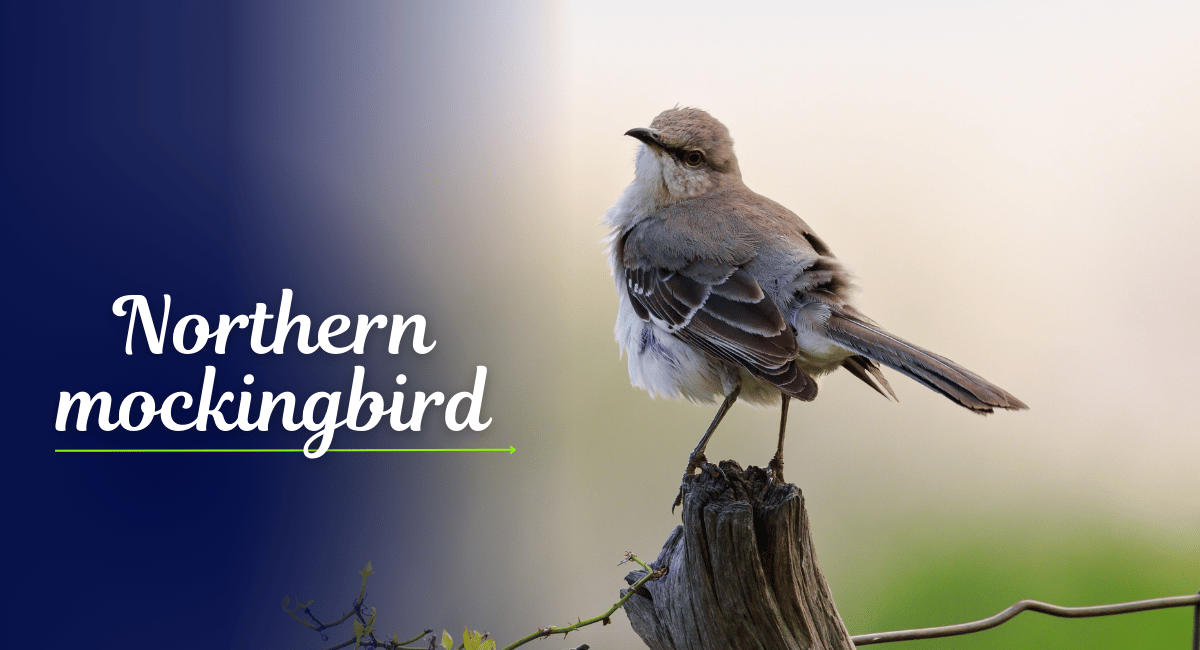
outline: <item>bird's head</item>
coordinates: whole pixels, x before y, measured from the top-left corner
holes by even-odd
[[[649,128],[639,127],[625,132],[644,143],[637,155],[636,174],[638,181],[660,185],[669,203],[685,200],[711,191],[731,182],[740,182],[741,176],[729,131],[722,123],[704,111],[696,108],[674,108],[663,112],[654,119]]]

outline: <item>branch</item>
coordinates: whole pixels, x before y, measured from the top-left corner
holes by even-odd
[[[1059,617],[1074,618],[1103,616],[1185,606],[1196,606],[1200,612],[1200,594],[1160,598],[1106,605],[1078,607],[1065,607],[1033,600],[1022,600],[993,616],[976,621],[961,624],[852,636],[855,646],[910,640],[946,637],[974,633],[995,627],[1010,620],[1023,611],[1030,610]]]
[[[299,602],[289,610],[290,598],[283,598],[283,609],[297,622],[312,630],[322,633],[322,639],[329,640],[323,631],[335,627],[353,618],[356,627],[355,636],[329,647],[324,650],[338,650],[349,647],[382,650],[430,650],[436,647],[436,637],[431,637],[429,647],[415,647],[407,645],[416,642],[433,631],[428,629],[408,640],[379,641],[374,634],[375,609],[371,607],[371,613],[369,617],[364,613],[365,580],[374,572],[369,561],[362,571],[362,584],[360,591],[349,612],[333,623],[323,623],[312,614],[308,607],[313,601]],[[533,640],[559,634],[565,637],[568,633],[599,622],[609,625],[611,615],[647,582],[658,579],[667,573],[666,569],[653,570],[631,552],[626,552],[625,557],[617,566],[633,561],[645,569],[646,574],[632,585],[624,595],[603,614],[586,620],[578,619],[576,623],[563,626],[547,626],[507,646],[501,650],[512,650]],[[297,615],[300,610],[314,622],[309,622]],[[588,645],[584,644],[570,650],[588,650]],[[465,639],[455,650],[463,650],[466,643]],[[495,643],[489,640],[486,645],[494,649]]]
[[[391,650],[426,650],[423,648],[407,647],[407,644],[415,642],[433,631],[428,629],[406,641],[381,642],[374,636],[373,625],[375,614],[374,607],[369,621],[362,611],[366,594],[365,589],[366,579],[374,573],[372,565],[370,561],[360,572],[362,578],[359,595],[352,604],[351,610],[332,623],[323,623],[313,614],[309,608],[313,601],[298,602],[294,608],[288,609],[290,598],[285,596],[282,602],[282,609],[303,626],[322,634],[323,641],[329,638],[322,631],[341,625],[352,617],[356,618],[356,626],[361,624],[363,633],[356,632],[355,636],[345,641],[326,648],[325,650],[339,650],[352,644],[357,648],[362,647]],[[312,619],[315,625],[304,620],[295,614],[302,608],[305,615]]]
[[[579,620],[574,624],[559,627],[551,626],[540,628],[535,632],[503,648],[502,650],[512,650],[533,640],[548,637],[554,634],[563,634],[564,638],[570,632],[601,621],[605,625],[609,624],[611,615],[618,609],[647,582],[656,580],[666,574],[666,569],[653,570],[632,553],[627,551],[625,557],[618,566],[630,561],[636,562],[646,570],[647,574],[633,584],[624,595],[603,614],[586,620]]]

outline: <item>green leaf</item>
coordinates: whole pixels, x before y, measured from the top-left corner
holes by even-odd
[[[282,600],[281,606],[286,610],[286,609],[290,602],[290,597],[286,595],[285,595]]]
[[[441,641],[441,645],[447,650],[451,650],[453,648],[454,644],[452,636],[444,629]]]
[[[368,577],[373,574],[373,569],[370,560],[366,565],[360,572],[360,574],[364,580]]]
[[[485,650],[488,648],[495,650],[495,642],[491,640],[484,641],[484,635],[480,632],[472,632],[468,628],[464,628],[464,637],[463,646],[464,650]]]
[[[353,629],[356,641],[355,646],[355,650],[357,650],[360,646],[362,637],[364,634],[364,628],[362,624],[359,620],[355,619],[353,622]]]

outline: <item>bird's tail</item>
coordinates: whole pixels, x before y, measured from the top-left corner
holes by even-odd
[[[844,348],[899,371],[966,408],[979,413],[991,413],[996,408],[1023,410],[1028,408],[1023,402],[997,386],[952,361],[907,342],[856,316],[834,312],[826,323],[825,336]]]

